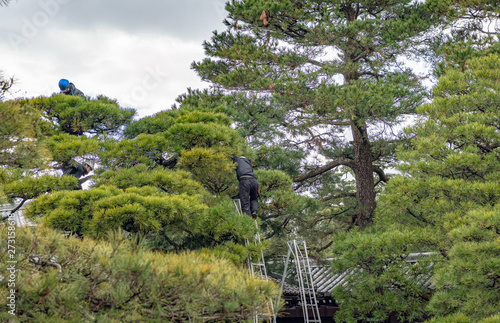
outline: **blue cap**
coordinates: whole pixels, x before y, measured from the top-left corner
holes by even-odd
[[[69,85],[69,81],[66,79],[61,79],[59,82],[59,87],[61,91],[64,91]]]

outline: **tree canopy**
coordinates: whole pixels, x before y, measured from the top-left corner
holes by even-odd
[[[251,321],[280,294],[275,283],[254,278],[242,269],[248,260],[265,254],[276,270],[286,252],[286,240],[307,240],[311,257],[327,265],[345,281],[331,293],[340,308],[335,315],[336,322],[385,321],[394,316],[401,322],[495,322],[499,320],[500,150],[500,50],[497,27],[487,28],[499,19],[500,6],[494,1],[343,1],[234,0],[227,3],[226,31],[216,33],[203,44],[207,58],[191,66],[212,88],[181,93],[172,108],[135,121],[135,109],[121,107],[116,100],[101,95],[95,98],[60,95],[4,101],[2,96],[13,80],[0,80],[0,203],[15,202],[36,226],[15,230],[20,284],[17,288],[19,321],[41,320],[168,321]],[[232,154],[251,158],[260,186],[258,220],[237,214],[234,202],[238,194]],[[92,163],[92,172],[82,178],[60,174],[61,165]],[[0,275],[0,318],[11,319],[7,312],[8,281]],[[431,61],[433,70],[423,76],[410,68],[411,62]],[[1,272],[6,272],[7,240],[0,239]],[[429,93],[422,81],[435,76],[438,81]],[[0,226],[0,235],[7,236],[10,222],[4,220]]]
[[[238,215],[232,200],[237,194],[234,166],[230,158],[231,154],[254,154],[237,132],[230,127],[231,120],[221,112],[206,111],[201,107],[187,105],[130,123],[135,111],[121,108],[116,101],[103,97],[92,99],[55,95],[48,97],[2,102],[2,106],[13,116],[0,123],[7,130],[1,144],[10,145],[2,150],[1,187],[4,199],[30,201],[23,214],[39,226],[51,227],[83,239],[81,243],[91,245],[90,239],[109,241],[111,236],[126,235],[142,240],[140,249],[179,254],[194,250],[233,264],[225,270],[237,270],[231,275],[237,275],[238,267],[268,246],[266,242],[245,245],[245,241],[254,242],[256,229],[253,218]],[[267,307],[271,295],[276,298],[276,286],[269,281],[252,286],[267,296],[259,300],[248,294],[253,300],[249,303],[212,299],[223,307],[216,309],[196,308],[186,304],[166,315],[178,315],[181,319],[209,317],[213,320],[234,317],[244,321],[253,315],[259,306]],[[60,162],[75,161],[94,161],[95,166],[88,186],[82,190],[79,181],[72,176],[60,174],[57,169]],[[283,173],[262,170],[261,184],[273,187],[275,192],[285,191],[292,185]],[[86,315],[115,316],[110,308],[125,306],[122,299],[109,302],[105,298],[96,298]],[[152,277],[145,266],[144,276],[122,281],[132,284],[130,298],[142,298],[142,293],[149,294],[143,282]],[[76,270],[74,277],[80,277],[81,270],[100,275],[96,269],[78,263],[79,256],[59,265],[64,272]],[[109,274],[120,271],[119,266],[126,266],[130,254],[120,255],[122,265],[111,262],[105,271]],[[39,272],[35,285],[45,280],[57,279],[57,273],[48,272],[46,277]],[[28,305],[20,310],[27,319],[34,316],[38,310]],[[150,259],[141,251],[139,256],[134,255],[139,263],[157,263],[158,259]],[[83,295],[70,304],[64,301],[64,312],[88,297]],[[44,248],[34,253],[40,260],[52,257]],[[151,312],[149,304],[143,313],[144,317],[161,317],[160,312]],[[66,314],[49,312],[47,317],[71,317]],[[141,127],[149,122],[161,125],[156,131],[151,127]],[[33,290],[26,290],[21,297],[31,298]],[[228,295],[236,292],[230,282],[227,288]],[[29,257],[23,260],[23,266],[29,266]],[[165,123],[160,121],[166,116],[171,122]],[[202,267],[212,268],[213,264],[201,264]],[[118,292],[110,289],[109,293],[114,295]],[[24,146],[25,141],[30,144],[29,149]],[[243,308],[248,306],[248,311],[245,315]],[[166,263],[171,263],[173,258],[168,258]],[[88,293],[98,293],[97,288]],[[185,255],[186,260],[195,256]],[[191,297],[186,289],[185,297]],[[268,293],[261,288],[270,288]],[[67,285],[69,289],[78,287]]]
[[[179,254],[165,254],[148,251],[143,248],[141,239],[124,239],[120,232],[110,236],[107,242],[85,238],[63,237],[60,232],[44,227],[37,227],[16,230],[16,254],[18,262],[16,319],[23,322],[37,321],[118,321],[122,322],[153,321],[173,321],[214,322],[222,320],[231,321],[251,321],[256,311],[265,312],[270,298],[277,299],[278,287],[256,277],[250,277],[245,270],[230,261],[205,252],[187,252]],[[1,317],[4,322],[13,318],[8,312],[8,295],[2,291],[8,290],[8,280],[3,278],[0,282]],[[2,271],[7,272],[8,254],[2,251]],[[1,250],[7,249],[7,239],[1,239],[0,246]],[[0,233],[7,237],[7,226],[0,226]]]
[[[386,318],[395,311],[402,320],[433,318],[433,322],[479,321],[498,318],[498,304],[500,300],[498,290],[500,262],[498,245],[500,218],[498,203],[500,199],[499,173],[500,167],[498,154],[500,125],[498,119],[500,108],[498,96],[500,81],[498,54],[468,60],[466,69],[448,68],[433,91],[434,99],[416,110],[423,116],[408,132],[412,134],[411,144],[400,149],[398,156],[403,162],[399,167],[402,174],[391,179],[380,199],[376,220],[373,227],[363,232],[338,236],[333,248],[340,261],[334,263],[334,269],[342,271],[355,267],[364,269],[352,277],[354,283],[333,291],[335,298],[344,302],[338,318]],[[409,253],[418,253],[422,259],[410,267],[406,262]],[[433,285],[424,284],[429,279]]]
[[[326,1],[276,1],[248,0],[228,2],[227,32],[215,32],[210,42],[204,44],[207,58],[192,65],[201,77],[232,95],[233,108],[231,114],[239,124],[242,134],[251,136],[251,146],[271,146],[275,150],[285,150],[279,162],[283,165],[291,151],[297,151],[295,167],[290,173],[297,188],[310,192],[323,202],[327,219],[363,227],[372,220],[376,204],[376,186],[388,179],[384,169],[393,163],[394,150],[401,137],[387,130],[400,123],[407,114],[414,113],[416,106],[422,102],[425,92],[420,85],[421,79],[405,65],[405,60],[423,54],[432,29],[442,22],[441,14],[427,2],[399,1],[392,2],[354,1],[334,3]],[[354,179],[353,184],[340,180],[346,172]],[[272,138],[276,145],[263,144]]]

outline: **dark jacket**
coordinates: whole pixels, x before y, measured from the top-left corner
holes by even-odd
[[[239,157],[239,158],[232,154],[232,158],[233,162],[237,163],[237,167],[236,170],[238,181],[243,176],[249,176],[254,178],[257,179],[256,175],[254,174],[253,169],[251,164],[251,160],[243,156]]]
[[[67,95],[79,96],[85,98],[85,97],[84,93],[75,87],[73,83],[69,83],[69,91],[63,93]]]
[[[71,175],[78,179],[79,178],[84,175],[87,175],[88,173],[87,169],[81,164],[80,163],[76,163],[72,165],[68,165],[64,168],[63,169],[63,174],[66,175]]]

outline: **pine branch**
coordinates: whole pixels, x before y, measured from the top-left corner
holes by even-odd
[[[379,176],[379,180],[375,185],[375,186],[382,181],[386,183],[388,182],[388,179],[383,169],[376,165],[373,165],[373,171]]]
[[[330,170],[339,166],[346,166],[352,168],[354,167],[354,162],[350,159],[340,157],[325,165],[317,168],[303,175],[299,176],[293,178],[293,182],[299,182],[299,183],[322,174]]]
[[[354,192],[342,192],[344,193],[336,194],[330,194],[322,197],[321,200],[321,201],[325,202],[331,200],[348,197],[356,197],[356,193]]]
[[[333,240],[331,240],[331,241],[326,244],[326,245],[321,247],[315,248],[313,249],[317,252],[320,252],[326,249],[332,245],[333,244]]]
[[[39,266],[52,266],[58,269],[58,272],[62,273],[62,266],[59,264],[55,262],[49,261],[44,261],[42,260],[38,257],[30,257],[29,260],[29,262]]]
[[[7,216],[2,218],[2,221],[9,218],[11,216],[21,208],[26,201],[26,199],[23,199],[19,205],[15,208],[12,210],[11,211],[9,215]]]

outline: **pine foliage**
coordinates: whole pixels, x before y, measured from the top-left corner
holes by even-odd
[[[129,124],[135,114],[135,110],[122,108],[118,106],[117,102],[103,96],[98,97],[96,100],[89,100],[76,96],[71,96],[60,94],[47,97],[42,97],[30,100],[28,104],[44,112],[48,118],[54,121],[58,130],[72,135],[97,134],[116,134],[123,125]]]
[[[0,102],[0,202],[33,199],[24,214],[39,225],[15,231],[18,260],[17,311],[19,321],[129,322],[146,321],[203,322],[250,321],[280,294],[275,284],[251,277],[242,266],[250,257],[286,254],[286,240],[306,239],[313,257],[332,256],[331,269],[346,280],[332,292],[340,308],[335,317],[336,322],[385,321],[395,315],[401,322],[497,322],[499,318],[500,155],[499,114],[500,71],[498,31],[484,33],[484,19],[497,19],[500,6],[490,1],[369,1],[361,2],[241,0],[228,2],[227,32],[216,32],[204,46],[208,58],[192,66],[205,81],[214,82],[214,89],[202,91],[188,89],[171,109],[133,122],[135,110],[118,106],[117,101],[103,96],[92,99],[64,95]],[[232,154],[251,157],[261,187],[258,229],[251,218],[237,214],[232,199],[238,196]],[[442,54],[447,58],[435,65],[439,82],[434,88],[432,102],[421,105],[426,96],[419,77],[401,63],[408,58],[440,60]],[[92,182],[85,190],[75,177],[58,175],[51,167],[90,160],[97,162]],[[413,113],[421,115],[405,134],[385,132]],[[0,318],[7,320],[7,280],[0,275]],[[8,256],[5,238],[0,240],[3,273]],[[399,174],[390,178],[385,173],[399,158]],[[432,44],[444,24],[452,30]],[[1,81],[0,98],[12,80]],[[255,230],[260,230],[263,240],[254,245]],[[6,235],[7,227],[0,224],[0,235]]]
[[[63,236],[60,232],[40,226],[26,229],[16,229],[17,282],[16,287],[16,321],[23,322],[44,321],[49,322],[137,322],[152,321],[185,322],[219,322],[252,321],[255,311],[265,311],[269,297],[277,298],[279,287],[273,283],[249,276],[245,269],[237,267],[227,260],[205,253],[187,252],[179,254],[165,254],[146,251],[138,239],[123,239],[123,232],[111,233],[107,242]],[[7,311],[8,280],[3,277],[0,281],[0,316],[5,323],[13,318]],[[8,257],[6,239],[1,239],[0,244],[2,273],[7,272],[6,267]],[[0,234],[7,236],[6,226],[0,226]]]
[[[354,233],[338,238],[334,248],[341,260],[334,263],[339,273],[349,268],[364,269],[353,276],[352,284],[335,290],[334,295],[343,305],[338,319],[367,318],[385,319],[392,312],[405,321],[433,318],[432,322],[489,321],[498,316],[500,259],[499,238],[499,214],[500,189],[498,182],[500,171],[498,120],[500,106],[498,96],[500,81],[500,60],[497,54],[468,60],[467,68],[449,68],[434,89],[434,100],[418,108],[423,117],[408,132],[412,137],[411,145],[401,148],[399,156],[403,162],[399,168],[402,174],[393,178],[380,198],[376,226],[359,234]],[[418,261],[415,265],[402,267],[391,257],[403,257],[413,252],[431,252],[432,256]],[[412,275],[392,276],[402,268]],[[430,290],[421,282],[426,280],[432,282]],[[396,295],[405,297],[394,302]],[[411,278],[416,278],[416,284],[411,283]]]
[[[121,139],[115,132],[125,126],[133,113],[123,110],[112,100],[102,97],[95,100],[55,95],[48,98],[38,98],[21,102],[19,106],[39,112],[38,117],[46,121],[43,144],[50,153],[50,163],[71,163],[90,159],[99,162],[90,189],[82,190],[79,182],[72,176],[59,176],[53,173],[42,175],[27,169],[17,171],[11,168],[2,169],[2,188],[5,198],[33,199],[24,213],[30,220],[80,236],[106,239],[107,231],[121,229],[128,233],[139,234],[145,238],[147,247],[157,250],[180,252],[184,250],[206,249],[239,263],[244,263],[249,255],[258,254],[270,245],[262,242],[255,247],[242,247],[246,238],[253,241],[256,229],[252,219],[238,215],[231,199],[237,195],[237,182],[230,154],[248,153],[251,157],[252,152],[238,133],[230,127],[231,119],[221,112],[208,111],[201,106],[182,105],[178,108],[133,122]],[[287,190],[291,183],[284,174],[275,171],[273,176],[264,176],[261,183],[271,191]],[[110,117],[99,123],[101,107]],[[270,204],[272,195],[266,192]],[[283,177],[280,183],[276,182],[279,177]],[[70,119],[71,113],[78,117]],[[265,225],[264,230],[273,226]]]
[[[10,101],[6,102],[0,102],[0,165],[10,167],[16,167],[29,169],[34,168],[45,168],[51,157],[50,151],[43,142],[47,135],[46,132],[50,127],[50,123],[43,119],[41,113],[31,107],[24,105],[17,101]]]
[[[276,156],[270,165],[289,171],[297,189],[311,193],[327,207],[346,215],[340,222],[363,227],[373,220],[376,203],[376,185],[388,181],[384,171],[393,161],[397,141],[404,139],[400,134],[374,130],[397,125],[405,115],[412,114],[425,96],[419,77],[402,65],[404,59],[429,54],[425,49],[431,37],[430,29],[439,27],[444,9],[438,10],[427,2],[403,1],[382,2],[280,1],[247,0],[228,2],[227,31],[214,33],[210,41],[203,43],[207,58],[192,65],[203,80],[211,82],[227,96],[228,112],[236,122],[241,134],[248,136],[253,147],[265,146],[264,153],[269,149],[286,152]],[[338,184],[341,178],[342,168],[348,168],[356,182],[356,186]],[[318,214],[316,219],[319,223],[326,219]],[[295,167],[291,167],[290,158],[295,161]],[[258,163],[272,161],[266,158]],[[318,235],[322,233],[318,224]]]

